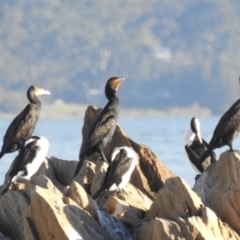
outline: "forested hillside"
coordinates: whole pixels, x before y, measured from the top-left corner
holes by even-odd
[[[168,0],[134,0],[130,1],[120,0],[111,1],[107,0],[90,1],[38,0],[33,1],[21,0],[2,0],[0,6],[0,105],[0,111],[12,111],[22,107],[24,103],[26,89],[32,84],[39,84],[53,92],[49,101],[53,102],[57,99],[61,99],[67,102],[82,103],[96,103],[100,105],[106,101],[102,93],[106,80],[113,75],[125,76],[126,80],[119,91],[123,107],[135,107],[164,109],[174,106],[188,106],[195,102],[203,106],[208,106],[216,113],[221,112],[240,96],[238,81],[240,73],[240,1],[209,0],[198,1],[184,0],[180,1]]]

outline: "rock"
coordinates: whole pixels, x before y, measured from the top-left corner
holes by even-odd
[[[31,218],[35,226],[38,226],[38,230],[40,239],[68,239],[73,238],[74,234],[76,238],[91,239],[111,239],[109,235],[104,231],[101,228],[86,212],[82,210],[72,201],[68,205],[64,203],[61,196],[57,196],[47,190],[37,187],[34,194],[31,197],[31,204],[28,210],[29,217]],[[48,222],[48,226],[41,223]],[[42,211],[38,211],[44,208],[44,212]]]
[[[162,239],[166,240],[171,239],[184,240],[186,239],[181,231],[181,227],[175,222],[170,220],[155,218],[153,220],[147,221],[143,223],[139,230],[134,233],[134,239],[139,240],[158,240]]]
[[[87,160],[85,160],[79,172],[75,178],[73,178],[73,181],[76,181],[82,185],[87,192],[88,193],[90,194],[90,190],[93,178],[93,175],[94,177],[96,171],[95,168],[95,164]],[[76,168],[74,168],[73,173],[75,169]]]
[[[119,221],[115,218],[101,211],[100,210],[98,206],[92,198],[87,194],[82,186],[75,182],[73,182],[68,190],[65,195],[68,196],[75,201],[78,205],[79,206],[89,213],[90,216],[97,221],[102,228],[110,235],[112,239],[116,240],[121,239],[125,240],[132,239],[132,238],[129,232],[125,226]]]
[[[199,197],[192,190],[185,181],[178,177],[175,177],[167,180],[163,188],[159,190],[157,196],[149,210],[141,226],[135,229],[134,238],[139,240],[182,239],[187,239],[191,240],[196,239],[216,240],[223,239],[239,239],[238,234],[228,226],[219,220],[216,215],[211,209],[204,207]]]
[[[26,218],[26,210],[29,203],[29,201],[24,195],[19,192],[12,191],[8,191],[7,193],[0,197],[0,232],[14,240],[25,240],[24,231],[26,229],[30,229],[29,224]]]
[[[147,214],[145,220],[149,220],[155,217],[167,218],[170,219],[174,218],[179,217],[185,218],[189,216],[189,210],[198,208],[203,204],[200,199],[195,192],[193,192],[189,185],[185,181],[179,177],[175,177],[167,180],[163,188],[159,190],[156,198],[150,208]]]
[[[91,189],[91,193],[92,195],[98,191],[100,189],[104,182],[106,173],[109,165],[105,162],[104,162],[99,159],[98,159],[96,163],[96,165],[95,169],[96,173],[94,175],[92,179]]]
[[[219,160],[213,164],[204,172],[201,175],[198,179],[194,187],[194,191],[200,196],[204,204],[213,210],[217,215],[223,221],[227,223],[240,235],[240,197],[239,199],[240,191],[240,158],[239,153],[226,151],[220,155]]]
[[[128,183],[121,191],[112,193],[113,192],[108,191],[104,191],[99,197],[97,200],[97,202],[101,209],[102,209],[106,210],[108,207],[109,201],[108,203],[108,198],[111,196],[113,196],[118,199],[124,201],[124,204],[143,211],[147,211],[150,207],[152,203],[152,200],[150,199],[140,191],[136,188],[130,183]]]
[[[74,180],[82,184],[85,189],[88,193],[90,193],[90,189],[93,177],[95,174],[95,164],[89,161],[85,160],[81,169],[78,175],[74,178],[73,177],[74,171],[76,167],[78,162],[76,161],[63,160],[55,157],[51,157],[51,158],[45,160],[41,167],[40,168],[37,173],[37,175],[44,175],[48,177],[60,191],[64,190],[65,186],[70,185]]]
[[[92,217],[96,217],[97,213],[98,207],[94,200],[89,196],[81,185],[76,182],[72,182],[71,186],[65,191],[64,195],[71,198],[76,204],[89,213]]]
[[[131,181],[134,186],[138,188],[142,191],[146,193],[150,192],[152,196],[156,196],[153,194],[158,192],[160,188],[162,188],[165,182],[168,178],[174,177],[174,175],[170,170],[166,168],[163,164],[151,150],[146,146],[142,144],[138,144],[132,140],[130,138],[131,145],[132,147],[139,156],[139,168],[140,169],[136,168],[137,171],[134,172],[132,176],[133,181]]]
[[[132,232],[133,228],[139,225],[145,215],[146,211],[151,207],[152,201],[145,195],[139,191],[139,190],[129,183],[122,190],[122,191],[114,195],[109,195],[106,191],[97,201],[98,205],[105,211],[120,220],[126,224]]]
[[[142,225],[134,234],[134,239],[139,240],[162,240],[160,239],[169,240],[176,240],[174,239],[183,240],[193,240],[197,239],[208,240],[224,240],[228,239],[235,240],[239,239],[239,236],[229,227],[221,222],[214,213],[208,208],[202,208],[199,213],[200,216],[195,216],[189,217],[185,219],[179,218],[172,220],[160,218],[154,218],[149,221],[145,221]]]
[[[74,169],[76,168],[77,164],[77,162],[72,160],[71,161],[67,160],[63,160],[55,157],[51,157],[49,160],[49,162],[54,170],[55,174],[55,178],[59,181],[57,182],[61,183],[63,186],[70,185],[73,179]]]
[[[142,210],[129,205],[126,205],[126,202],[114,196],[110,196],[108,200],[106,208],[106,212],[125,223],[126,227],[127,225],[129,229],[133,230],[133,228],[139,225],[141,225],[140,224],[145,212]]]
[[[36,175],[31,178],[31,182],[27,182],[27,184],[31,184],[36,185],[45,189],[51,190],[49,191],[56,193],[54,194],[60,195],[62,194],[60,190],[56,186],[50,179],[43,175]],[[24,184],[25,187],[21,189],[26,190],[27,192],[26,187]]]
[[[35,176],[38,175],[43,175],[50,179],[59,190],[62,191],[64,189],[64,185],[59,182],[57,177],[56,176],[56,172],[58,171],[56,171],[51,163],[50,159],[46,158],[35,175]]]
[[[240,239],[237,235],[228,225],[221,222],[211,210],[203,206],[200,199],[183,180],[177,177],[168,179],[163,187],[159,191],[155,200],[153,203],[146,195],[130,183],[125,186],[121,192],[115,194],[105,191],[100,196],[96,203],[87,193],[81,185],[74,181],[69,187],[65,187],[64,194],[54,184],[58,180],[52,181],[44,176],[38,175],[34,175],[30,181],[25,184],[19,184],[20,191],[13,191],[9,190],[6,194],[0,197],[0,231],[7,236],[14,240],[18,239],[64,239],[112,239],[117,240],[124,239],[132,239],[132,233],[135,240],[147,239]],[[101,211],[99,207],[100,206],[105,212]]]
[[[25,191],[9,191],[0,198],[0,231],[6,235],[18,240],[22,239],[26,240],[31,239],[62,239],[60,240],[69,239],[112,239],[110,235],[100,227],[98,223],[92,218],[73,201],[69,200],[67,205],[63,200],[63,197],[61,193],[40,187],[29,182],[26,186]]]

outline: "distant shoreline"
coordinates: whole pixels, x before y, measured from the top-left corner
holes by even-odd
[[[163,111],[154,109],[149,109],[133,108],[129,109],[123,108],[120,109],[120,118],[133,118],[154,117],[158,118],[165,117],[194,117],[192,116],[201,117],[209,117],[213,116],[212,112],[209,108],[205,108],[194,102],[191,106],[183,108],[177,107],[173,107]],[[83,119],[88,105],[72,104],[65,103],[61,104],[44,104],[42,107],[41,118],[46,119]],[[21,110],[17,113],[6,113],[0,112],[1,119],[13,119]]]

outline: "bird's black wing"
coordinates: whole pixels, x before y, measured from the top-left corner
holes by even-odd
[[[194,163],[195,162],[196,164],[196,160],[194,162],[194,158],[195,159],[199,159],[199,152],[196,152],[191,146],[187,146],[186,144],[185,149],[186,151],[190,161]]]
[[[84,139],[82,144],[79,156],[79,161],[76,168],[74,172],[74,177],[76,176],[81,168],[84,161],[85,156],[87,151],[93,147],[107,135],[112,128],[112,127],[116,126],[116,118],[113,112],[106,112],[105,114],[101,114],[95,123],[95,124],[91,130],[90,133],[86,139]]]
[[[32,162],[35,158],[40,148],[39,147],[36,140],[35,140],[31,142],[24,147],[22,147],[19,153],[15,159],[13,164],[12,169],[9,175],[12,177],[13,177],[20,171],[25,169],[25,167],[28,163],[32,163]]]
[[[211,159],[211,163],[216,162],[216,155],[214,151],[211,151],[210,155]],[[203,139],[202,140],[203,144],[205,145],[207,149],[209,148],[209,144]]]
[[[122,177],[129,169],[133,161],[133,158],[129,158],[126,156],[122,157],[122,155],[119,159],[115,159],[111,164],[109,167],[109,173],[107,173],[107,179],[105,187],[105,189],[109,189],[114,183],[117,185],[119,185],[122,179]]]
[[[36,121],[37,121],[39,115],[34,113],[33,108],[29,103],[22,112],[17,116],[14,119],[9,126],[4,136],[3,141],[3,145],[2,149],[8,149],[8,145],[9,145],[16,142],[20,139],[25,139],[29,137],[32,133],[36,125]]]
[[[201,172],[203,171],[203,170],[200,164],[199,163],[199,157],[202,156],[198,154],[201,154],[201,151],[196,151],[196,149],[191,146],[187,146],[186,144],[185,149],[189,159],[196,168]]]
[[[94,146],[106,136],[112,128],[112,127],[116,126],[117,121],[115,116],[113,112],[106,112],[100,116],[91,130],[89,135],[84,142],[82,147],[81,152],[84,154],[86,151]]]
[[[201,161],[201,158],[203,155],[208,149],[208,144],[202,138],[202,143],[194,141],[190,146],[185,145],[185,149],[188,155],[189,160],[190,160],[199,171],[202,172],[215,160],[214,155],[216,153],[212,152],[209,154],[212,155],[208,157],[208,156],[203,159],[203,161]]]
[[[219,121],[214,131],[213,136],[209,144],[210,146],[214,145],[215,142],[221,140],[222,137],[227,133],[235,130],[239,126],[240,112],[240,100],[238,100],[232,105],[228,111],[224,113],[224,114]]]

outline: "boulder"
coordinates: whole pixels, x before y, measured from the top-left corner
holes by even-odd
[[[73,182],[69,188],[65,193],[65,196],[68,196],[77,203],[78,207],[79,206],[87,212],[105,231],[106,233],[110,235],[111,239],[118,240],[118,239],[127,240],[131,240],[132,238],[130,233],[126,227],[118,220],[110,215],[107,214],[100,210],[98,206],[92,198],[87,194],[82,186],[75,182]]]
[[[215,163],[210,165],[210,167],[204,172],[201,175],[198,179],[194,187],[194,191],[201,197],[203,203],[214,211],[221,220],[227,223],[239,234],[240,234],[240,174],[240,156],[238,152],[232,152],[226,151],[220,155],[219,160]]]
[[[56,172],[56,168],[54,168],[50,160],[52,158],[48,159],[49,158],[45,159],[43,163],[35,175],[43,175],[45,176],[53,182],[54,186],[56,186],[61,192],[64,188],[64,184],[61,183],[58,179],[56,175],[57,171]],[[61,171],[61,168],[59,168],[59,171]]]
[[[204,207],[198,211],[199,216],[193,216],[186,218],[177,218],[173,220],[161,218],[154,218],[149,221],[144,221],[142,225],[135,231],[133,239],[138,240],[177,240],[193,240],[197,239],[202,240],[224,240],[228,239],[235,240],[239,239],[239,236],[230,227],[219,220],[213,211],[206,207]]]
[[[198,208],[203,205],[200,198],[198,196],[190,187],[184,180],[179,177],[175,177],[167,180],[163,188],[159,190],[156,198],[148,211],[145,220],[149,220],[155,217],[167,218],[171,219],[179,217],[185,218],[189,216],[189,210]]]
[[[237,233],[226,224],[221,221],[212,210],[202,205],[201,199],[193,191],[184,180],[178,177],[175,177],[167,180],[163,188],[159,190],[156,198],[147,212],[142,224],[137,228],[135,228],[134,239],[143,240],[177,239],[185,239],[189,240],[198,239],[214,240],[225,239],[239,239]]]
[[[98,159],[96,163],[95,170],[96,171],[92,179],[91,189],[91,193],[92,195],[98,191],[102,186],[104,182],[107,170],[109,165],[105,162]]]
[[[182,233],[181,228],[176,222],[170,220],[157,218],[151,219],[153,220],[143,222],[142,226],[134,233],[134,239],[139,240],[158,240],[162,239],[166,240],[170,239],[185,240],[184,234]]]
[[[140,191],[131,184],[129,183],[119,192],[115,192],[115,194],[106,191],[97,199],[97,203],[100,208],[106,212],[110,214],[120,220],[127,225],[130,230],[133,231],[133,228],[139,225],[152,203],[151,199],[150,199]]]
[[[150,148],[142,144],[138,144],[132,140],[130,138],[131,145],[132,147],[138,155],[139,157],[139,164],[133,173],[132,176],[131,180],[133,185],[138,188],[142,191],[150,196],[155,196],[158,191],[162,188],[166,180],[170,178],[176,176],[167,168],[166,168],[159,158],[152,152]]]
[[[15,240],[42,239],[62,239],[60,240],[69,239],[112,239],[112,237],[104,230],[99,225],[86,211],[81,208],[73,201],[68,199],[68,201],[63,201],[62,193],[57,190],[52,184],[48,185],[49,189],[38,186],[32,183],[28,183],[25,187],[25,189],[20,191],[12,191],[10,190],[0,198],[0,231]],[[47,180],[46,182],[51,182],[51,180]]]

